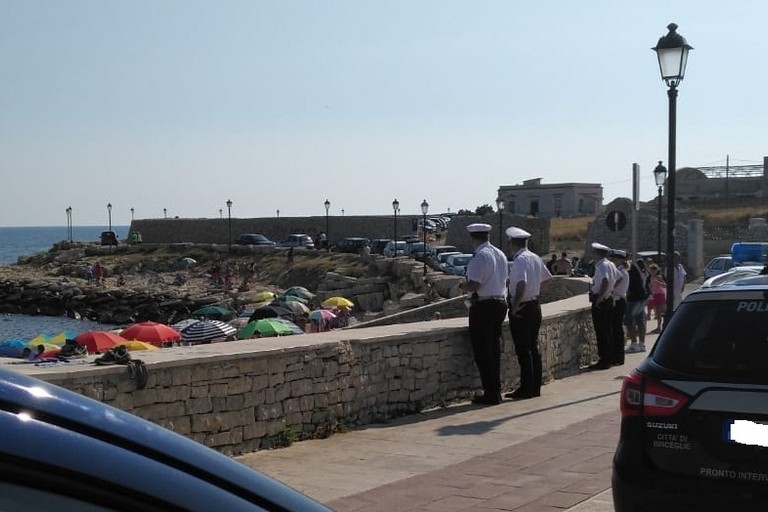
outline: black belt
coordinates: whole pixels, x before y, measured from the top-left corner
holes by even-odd
[[[540,302],[537,300],[539,299],[530,299],[532,300],[521,302],[520,305],[522,305],[536,303]]]

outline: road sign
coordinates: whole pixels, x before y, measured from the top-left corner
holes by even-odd
[[[606,224],[608,228],[612,231],[619,231],[623,230],[626,225],[626,217],[624,213],[620,211],[615,210],[608,213],[606,220]]]

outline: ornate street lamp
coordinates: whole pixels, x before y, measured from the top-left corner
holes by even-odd
[[[233,203],[231,199],[226,200],[226,205],[228,209],[228,229],[229,233],[228,244],[229,249],[231,250],[232,241],[232,237],[231,214],[231,208]]]
[[[70,242],[70,243],[73,242],[73,236],[72,213],[72,206],[68,206],[65,211],[67,215],[67,235]]]
[[[501,198],[497,198],[496,202],[497,208],[499,215],[499,229],[498,227],[499,235],[499,248],[503,250],[503,226],[502,228],[503,221],[502,214],[503,216],[503,211],[505,207],[505,202]]]
[[[325,242],[327,251],[330,251],[329,225],[329,211],[331,204],[327,198],[324,203],[325,210],[326,214],[326,228],[325,235],[326,237]]]
[[[131,216],[131,220],[133,223],[134,217],[134,213],[135,211],[133,207],[130,208]]]
[[[223,209],[220,208],[219,211],[220,215],[220,219],[223,219]]]
[[[276,209],[276,217],[279,218],[280,216],[280,210],[278,209]]]
[[[397,216],[399,209],[399,201],[395,198],[392,203],[394,214],[394,244],[393,257],[397,257]]]
[[[658,188],[658,202],[657,225],[657,255],[660,262],[661,260],[661,236],[662,225],[661,227],[662,219],[662,191],[668,170],[662,165],[662,161],[659,161],[657,166],[653,171],[655,182]]]
[[[427,273],[427,257],[426,224],[426,216],[428,212],[429,206],[425,198],[420,205],[423,218],[422,223],[423,245],[423,271],[425,277]]]
[[[164,218],[165,219],[167,219],[167,208],[163,208]]]
[[[668,209],[667,222],[667,305],[665,319],[665,324],[672,315],[674,306],[674,291],[675,287],[674,278],[674,241],[676,186],[676,113],[677,88],[684,77],[689,51],[693,49],[681,35],[676,32],[678,26],[671,22],[667,27],[669,32],[658,40],[657,44],[653,49],[657,55],[661,76],[668,87],[669,109],[668,152],[667,205]]]
[[[112,229],[112,204],[108,202],[107,206],[109,222],[109,230],[111,233]]]

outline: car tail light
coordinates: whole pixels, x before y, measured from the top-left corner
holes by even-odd
[[[665,416],[677,414],[688,402],[690,397],[665,385],[659,381],[645,376],[637,370],[633,370],[624,380],[622,385],[620,407],[622,416]]]

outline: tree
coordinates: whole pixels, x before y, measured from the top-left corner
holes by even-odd
[[[479,216],[483,216],[489,214],[494,213],[494,208],[487,204],[485,204],[481,206],[476,207],[475,214]]]

